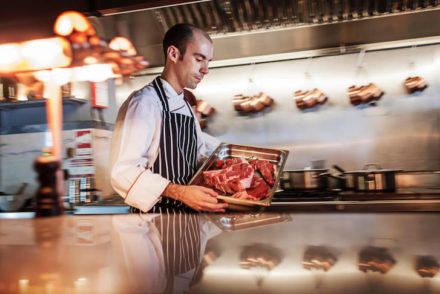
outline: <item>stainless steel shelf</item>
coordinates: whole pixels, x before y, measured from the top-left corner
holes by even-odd
[[[46,103],[46,99],[41,99],[39,100],[33,100],[14,102],[10,102],[0,103],[0,110],[5,109],[16,109],[23,108],[40,107],[44,107]],[[87,102],[87,99],[83,99],[70,97],[67,97],[62,100],[64,105],[69,104],[83,104]]]

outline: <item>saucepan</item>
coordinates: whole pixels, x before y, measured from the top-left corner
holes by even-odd
[[[305,170],[300,170],[284,171],[280,179],[280,188],[284,190],[311,191],[319,191],[339,189],[345,189],[345,177],[332,174],[326,169],[303,169]]]
[[[306,169],[302,170],[298,170],[284,171],[280,178],[280,188],[284,190],[323,190],[327,189],[328,185],[327,179],[328,171],[327,169]]]
[[[345,178],[347,190],[353,190],[357,192],[394,192],[396,189],[396,182],[395,178],[396,174],[402,170],[392,169],[382,169],[381,165],[375,164],[366,164],[362,170],[356,171],[346,171],[339,167],[340,166],[334,165],[333,167],[343,173]]]

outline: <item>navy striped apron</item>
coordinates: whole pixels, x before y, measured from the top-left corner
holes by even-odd
[[[185,99],[185,103],[190,110],[191,116],[184,115],[179,113],[172,113],[169,108],[168,101],[159,76],[153,82],[154,88],[162,104],[163,109],[162,114],[162,125],[161,136],[159,146],[159,153],[151,169],[152,172],[158,174],[176,184],[186,185],[195,173],[197,165],[197,140],[196,125],[197,121],[191,112],[191,108]],[[179,201],[166,197],[161,197],[153,208],[148,212],[155,213],[163,213],[169,210],[179,212],[196,212],[183,203]],[[131,207],[131,212],[140,212],[137,208]]]

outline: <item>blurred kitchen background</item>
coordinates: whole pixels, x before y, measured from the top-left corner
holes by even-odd
[[[110,185],[109,154],[112,131],[118,108],[131,92],[149,83],[160,73],[163,62],[161,43],[164,32],[175,23],[184,21],[197,24],[210,32],[215,47],[214,58],[209,73],[193,93],[216,110],[206,120],[206,132],[225,142],[286,149],[291,151],[284,170],[305,169],[318,160],[326,167],[337,164],[347,170],[358,170],[371,162],[387,169],[440,171],[440,1],[268,1],[259,0],[226,1],[209,1],[132,1],[127,4],[122,1],[106,4],[99,1],[83,1],[62,4],[87,13],[99,36],[107,40],[119,34],[132,40],[136,48],[151,64],[150,68],[126,80],[111,80],[99,84],[77,83],[65,86],[63,111],[64,119],[63,144],[66,175],[70,180],[66,182],[66,195],[81,202],[113,197],[115,193]],[[0,192],[14,194],[25,183],[29,183],[22,193],[32,198],[38,185],[33,167],[34,160],[51,141],[47,128],[44,101],[25,96],[21,85],[2,79],[3,94],[0,105]],[[253,96],[263,92],[274,99],[274,104],[259,112],[245,113],[234,110],[232,99],[235,95]],[[354,106],[349,102],[348,87],[365,85],[376,84],[385,93],[377,102]],[[305,110],[298,109],[293,97],[296,90],[306,90],[320,89],[328,98],[327,103]],[[428,85],[427,89],[410,94],[404,86],[405,78],[421,76]],[[14,22],[1,21],[0,40],[17,38],[16,34],[5,33],[5,28],[14,27]],[[16,10],[16,14],[22,20],[27,13]],[[37,23],[44,23],[41,18],[33,16]]]

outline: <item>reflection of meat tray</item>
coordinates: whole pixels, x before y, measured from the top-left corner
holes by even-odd
[[[203,176],[203,172],[214,168],[217,160],[222,160],[231,157],[239,157],[244,158],[253,157],[260,160],[266,160],[270,162],[274,165],[274,185],[270,189],[268,197],[262,200],[250,200],[238,199],[222,194],[224,192],[217,191],[219,194],[218,198],[226,202],[233,204],[249,206],[269,206],[279,182],[279,179],[284,167],[289,151],[285,150],[274,149],[225,143],[221,143],[212,154],[204,163],[194,176],[189,183],[191,185],[200,185],[205,186]]]
[[[281,213],[228,213],[224,215],[220,214],[210,214],[209,217],[215,225],[224,231],[232,231],[252,228],[283,222],[287,222],[292,220],[289,214]]]

